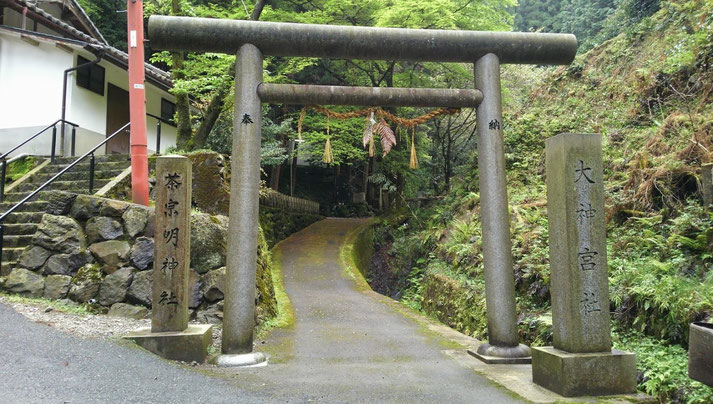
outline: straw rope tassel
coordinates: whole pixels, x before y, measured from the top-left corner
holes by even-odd
[[[306,115],[307,109],[306,105],[302,110],[299,118],[298,125],[298,141],[302,142],[303,141],[302,136],[302,132],[303,122]]]
[[[410,160],[410,169],[414,170],[418,168],[418,162],[415,145],[415,127],[412,127],[411,151]]]
[[[330,134],[330,119],[328,115],[327,120],[327,138],[324,150],[323,158],[322,162],[329,164],[333,163],[333,155],[331,147]]]

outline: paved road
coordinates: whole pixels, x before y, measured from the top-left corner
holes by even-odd
[[[282,264],[285,286],[295,309],[296,319],[294,327],[274,333],[261,349],[273,357],[267,371],[259,370],[250,374],[250,383],[256,391],[269,392],[272,397],[330,402],[374,402],[485,403],[518,402],[514,398],[472,371],[463,367],[441,352],[449,347],[448,343],[371,294],[358,291],[353,280],[346,276],[339,263],[339,249],[348,231],[364,222],[352,219],[327,219],[313,225],[282,242],[276,249]]]
[[[137,348],[107,340],[78,338],[64,334],[46,325],[31,322],[8,306],[0,304],[0,403],[220,403],[236,402],[236,397],[240,397],[242,402],[266,402],[265,397],[236,388],[234,384],[226,380],[206,376],[168,362]]]
[[[447,343],[371,294],[358,291],[353,281],[345,275],[339,263],[339,247],[348,231],[361,223],[357,220],[326,219],[292,236],[278,247],[285,279],[285,285],[296,312],[296,321],[293,327],[274,331],[258,348],[272,356],[268,367],[235,371],[204,367],[198,372],[170,363],[142,350],[111,341],[82,339],[65,335],[45,325],[30,322],[6,306],[0,305],[0,402],[17,403],[35,402],[68,403],[110,402],[114,403],[311,402],[359,402],[500,403],[517,401],[502,390],[443,354],[441,350],[449,348]]]

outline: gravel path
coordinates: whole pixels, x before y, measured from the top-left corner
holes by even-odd
[[[34,322],[43,324],[65,333],[85,338],[117,338],[139,328],[150,326],[150,319],[137,320],[119,317],[111,317],[104,315],[81,314],[67,313],[38,304],[28,304],[18,303],[0,296],[0,303],[7,305]]]

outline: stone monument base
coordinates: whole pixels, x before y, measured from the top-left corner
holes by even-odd
[[[467,353],[488,364],[531,364],[531,357],[530,348],[522,344],[514,347],[504,347],[491,345],[487,343],[483,343],[475,350],[471,349],[467,349]]]
[[[214,358],[211,362],[217,366],[226,367],[258,367],[267,366],[268,363],[267,358],[262,352],[253,352],[252,353],[240,354],[221,354]]]
[[[133,341],[138,345],[147,350],[167,359],[188,362],[194,361],[200,363],[204,361],[208,354],[208,349],[212,344],[212,325],[206,324],[189,324],[186,330],[179,332],[158,332],[152,333],[150,328],[143,328],[122,337]]]
[[[688,371],[689,377],[707,385],[713,387],[713,324],[700,322],[690,323],[689,344],[689,362]]]
[[[636,362],[634,353],[615,350],[611,352],[589,353],[571,353],[559,350],[552,347],[538,347],[532,349],[532,368],[533,382],[565,397],[629,394],[637,393],[636,374]]]

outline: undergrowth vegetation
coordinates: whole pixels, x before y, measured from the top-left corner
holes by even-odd
[[[572,65],[560,68],[507,67],[502,84],[508,86],[508,77],[520,77],[506,92],[506,154],[519,330],[523,342],[534,345],[551,345],[552,335],[547,211],[545,195],[544,140],[562,132],[601,133],[604,139],[609,277],[615,346],[638,353],[639,388],[665,402],[713,403],[713,390],[689,379],[686,373],[688,326],[692,321],[711,320],[713,309],[713,215],[701,205],[700,166],[713,160],[713,0],[662,1],[658,12],[577,58]],[[377,220],[374,237],[377,248],[368,277],[375,289],[430,315],[459,330],[479,338],[487,338],[481,245],[477,161],[474,154],[469,163],[457,169],[453,188],[441,199],[404,207]]]
[[[6,185],[16,181],[24,176],[35,167],[38,163],[38,159],[33,156],[26,156],[28,157],[21,158],[8,164],[8,167],[6,175]]]

